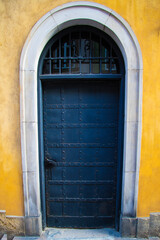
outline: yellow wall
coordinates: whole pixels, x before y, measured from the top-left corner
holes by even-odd
[[[19,87],[19,64],[21,51],[25,41],[32,27],[45,13],[61,4],[69,2],[66,0],[0,0],[0,92],[0,210],[6,210],[8,215],[24,215],[23,199],[22,176],[20,134]],[[98,0],[94,2],[100,3],[114,10],[118,13],[129,23],[137,37],[141,47],[143,58],[144,67],[143,84],[143,123],[142,142],[141,161],[138,204],[138,216],[148,216],[150,212],[160,212],[160,189],[159,185],[160,179],[160,91],[160,75],[158,75],[160,67],[160,0]]]

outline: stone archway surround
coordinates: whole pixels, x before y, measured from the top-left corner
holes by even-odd
[[[136,37],[131,28],[125,20],[114,11],[100,4],[89,2],[72,2],[58,7],[52,10],[42,17],[33,27],[26,41],[22,51],[20,65],[20,102],[21,136],[22,165],[23,171],[24,206],[25,208],[25,224],[26,234],[31,235],[41,234],[42,228],[40,191],[39,160],[38,118],[38,106],[37,75],[39,58],[43,49],[48,41],[58,32],[68,27],[78,25],[89,25],[100,29],[112,37],[119,47],[122,53],[125,63],[125,95],[124,138],[123,161],[121,214],[122,218],[126,216],[129,217],[136,217],[138,191],[140,152],[141,148],[142,100],[142,54]]]

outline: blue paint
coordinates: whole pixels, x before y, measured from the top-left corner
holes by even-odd
[[[44,146],[45,158],[58,163],[54,166],[50,166],[46,167],[46,195],[47,217],[47,226],[58,227],[70,227],[85,228],[102,227],[106,226],[115,227],[116,201],[116,179],[117,172],[118,122],[119,90],[119,81],[113,81],[96,81],[72,82],[46,83],[44,86],[44,99],[43,103],[44,109]]]

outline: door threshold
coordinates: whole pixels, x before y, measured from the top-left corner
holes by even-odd
[[[50,239],[59,240],[73,240],[71,239],[78,240],[107,240],[120,239],[120,233],[118,232],[114,229],[109,228],[95,229],[75,229],[57,228],[45,228],[45,230],[42,235],[41,238],[44,240],[52,240]]]

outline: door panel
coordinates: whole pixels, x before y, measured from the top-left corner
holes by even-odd
[[[51,161],[45,165],[46,207],[47,211],[46,215],[48,227],[72,227],[83,228],[106,227],[114,227],[115,223],[116,207],[117,166],[118,125],[119,93],[119,80],[112,80],[102,81],[98,81],[68,82],[62,81],[55,83],[48,82],[43,85],[43,98],[44,140],[44,154],[45,161]]]

